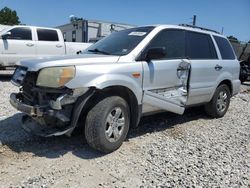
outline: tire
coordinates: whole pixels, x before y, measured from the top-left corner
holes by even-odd
[[[207,114],[211,117],[215,118],[219,118],[223,117],[226,113],[230,104],[230,98],[231,96],[230,91],[228,86],[224,84],[218,86],[211,101],[207,104],[205,106],[205,110]]]
[[[129,107],[126,101],[122,98],[118,96],[108,96],[99,101],[99,102],[90,109],[87,115],[85,125],[85,137],[88,144],[93,148],[100,151],[105,153],[109,153],[116,150],[121,146],[127,135],[129,129],[130,119],[130,112]]]

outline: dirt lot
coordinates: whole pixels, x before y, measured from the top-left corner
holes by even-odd
[[[205,116],[202,108],[193,108],[186,111],[183,117],[169,113],[164,113],[144,118],[137,129],[130,131],[128,138],[119,150],[107,155],[103,155],[91,149],[84,141],[83,137],[79,132],[70,137],[63,136],[52,138],[41,138],[25,133],[20,125],[21,114],[15,110],[9,105],[8,98],[10,93],[17,90],[9,81],[10,77],[10,72],[0,72],[0,187],[125,187],[154,187],[158,186],[173,187],[250,187],[250,83],[242,84],[242,93],[232,98],[229,110],[225,117],[220,119],[210,119]]]

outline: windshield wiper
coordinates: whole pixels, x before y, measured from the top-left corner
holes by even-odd
[[[91,49],[87,51],[92,52],[100,53],[106,55],[110,55],[110,53],[100,50],[97,48],[93,49]]]

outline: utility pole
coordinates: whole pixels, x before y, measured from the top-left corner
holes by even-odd
[[[224,32],[224,27],[222,27],[221,32],[222,35]]]
[[[193,26],[196,26],[196,15],[194,15],[193,18]]]

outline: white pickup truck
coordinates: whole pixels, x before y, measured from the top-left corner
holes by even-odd
[[[0,69],[5,69],[5,67],[15,66],[16,62],[23,60],[30,59],[47,57],[51,56],[72,55],[78,52],[83,50],[91,45],[90,43],[81,43],[65,42],[62,34],[59,29],[49,28],[30,26],[25,26],[19,25],[17,26],[9,26],[1,27],[0,32]]]

